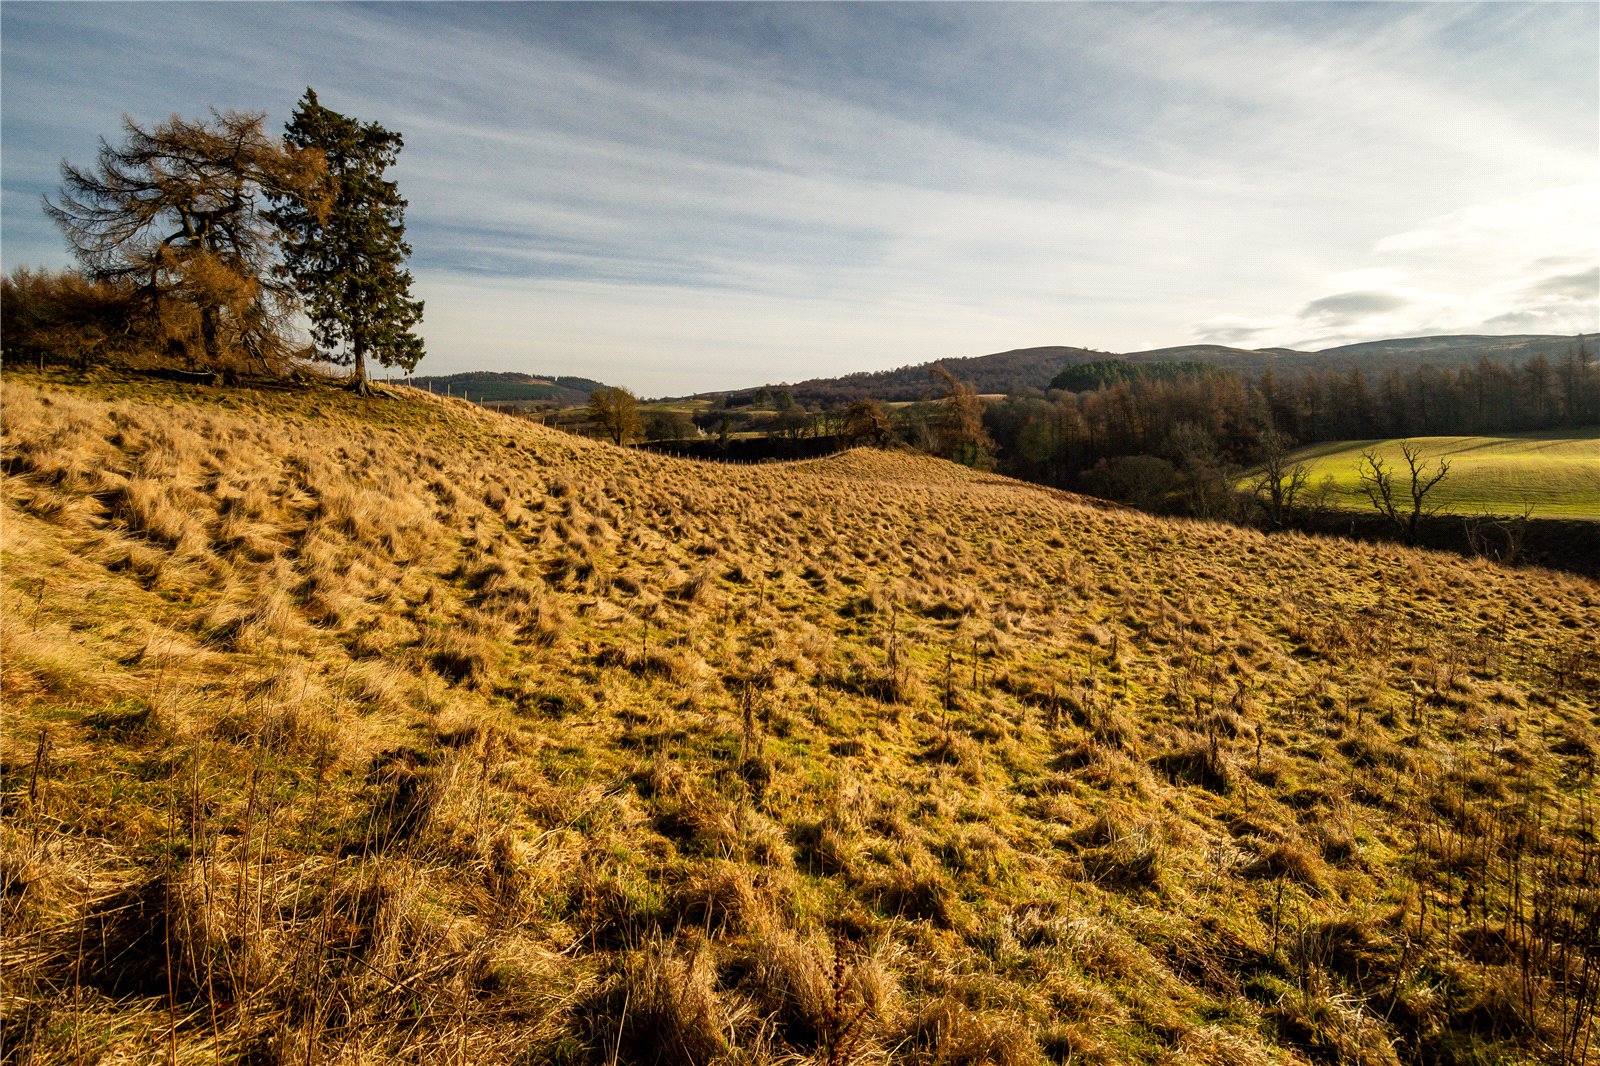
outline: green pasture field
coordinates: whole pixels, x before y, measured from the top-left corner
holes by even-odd
[[[1441,456],[1450,462],[1450,471],[1430,496],[1451,513],[1521,514],[1526,507],[1534,517],[1600,519],[1600,427],[1483,436],[1412,437],[1412,443],[1421,448],[1430,471]],[[1409,482],[1399,439],[1332,442],[1299,449],[1292,458],[1310,466],[1312,487],[1331,479],[1330,504],[1344,509],[1367,510],[1371,505],[1361,489],[1358,471],[1364,453],[1371,450],[1397,472],[1397,490]]]

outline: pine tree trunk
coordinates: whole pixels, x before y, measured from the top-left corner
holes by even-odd
[[[358,339],[352,345],[354,368],[354,375],[351,388],[359,396],[367,396],[372,393],[368,381],[364,358],[364,343]]]

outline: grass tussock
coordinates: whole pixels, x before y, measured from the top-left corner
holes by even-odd
[[[330,389],[256,393],[6,370],[0,586],[0,877],[6,1054],[20,1061],[330,1062],[623,1063],[1524,1062],[1569,1065],[1594,1059],[1600,964],[1594,940],[1595,803],[1600,594],[1582,579],[1440,556],[1107,511],[926,458],[866,450],[790,465],[726,467],[616,449],[404,389],[368,403]]]
[[[622,957],[617,979],[594,1016],[586,1020],[595,1044],[611,1040],[611,1061],[686,1066],[718,1061],[729,1051],[725,1034],[731,1022],[715,987],[715,972],[710,954],[703,950],[682,950],[658,943]]]

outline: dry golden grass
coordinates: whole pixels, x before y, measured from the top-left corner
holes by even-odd
[[[863,451],[803,463],[731,468],[621,450],[411,392],[363,404],[337,391],[229,392],[6,375],[4,402],[3,750],[4,1047],[21,1062],[863,1063],[1577,1061],[1594,1057],[1600,878],[1593,791],[1600,740],[1600,587],[1580,579],[1417,552],[1155,519],[910,455]]]

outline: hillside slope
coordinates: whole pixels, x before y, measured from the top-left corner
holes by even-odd
[[[5,385],[3,837],[5,1046],[37,1061],[144,1061],[155,1047],[177,1062],[862,1063],[1580,1061],[1593,1041],[1600,886],[1593,799],[1600,738],[1600,587],[1579,579],[1418,553],[1155,519],[920,457],[865,451],[794,464],[730,468],[626,451],[413,392],[365,404],[339,391],[231,393],[106,382],[81,387],[8,372]]]
[[[959,357],[940,361],[947,370],[982,394],[1018,392],[1029,388],[1043,388],[1068,364],[1106,358],[1108,353],[1073,347],[1044,346],[971,357]],[[909,402],[937,396],[940,392],[931,371],[934,363],[930,362],[881,371],[859,372],[835,378],[807,380],[787,387],[797,401],[805,404],[846,402],[866,397],[885,402]]]
[[[1440,458],[1451,464],[1447,476],[1429,495],[1429,503],[1438,505],[1442,513],[1466,516],[1492,514],[1564,519],[1600,519],[1600,428],[1526,432],[1486,436],[1418,437],[1407,441],[1422,452],[1430,470]],[[1399,439],[1330,442],[1297,450],[1290,460],[1305,464],[1312,486],[1328,481],[1330,505],[1370,513],[1373,505],[1362,489],[1361,474],[1367,453],[1375,455],[1391,470],[1406,471]]]
[[[548,403],[570,406],[586,404],[591,393],[605,387],[602,383],[581,377],[543,377],[516,372],[491,372],[483,371],[434,376],[420,376],[412,379],[412,385],[428,392],[465,398],[473,402],[534,403]]]
[[[1544,335],[1508,336],[1461,335],[1402,339],[1355,344],[1315,351],[1274,348],[1250,350],[1210,344],[1189,345],[1119,354],[1075,347],[1043,346],[940,361],[950,372],[982,394],[1010,394],[1045,388],[1065,366],[1109,359],[1124,359],[1135,363],[1194,362],[1253,375],[1270,367],[1282,371],[1346,372],[1357,369],[1374,376],[1391,367],[1405,372],[1426,365],[1443,368],[1474,364],[1481,359],[1519,364],[1541,354],[1555,363],[1582,339],[1593,349],[1596,337]],[[930,362],[881,371],[865,372],[768,388],[788,388],[801,403],[838,403],[867,397],[884,402],[914,401],[937,395]],[[730,393],[710,393],[703,396],[724,396]]]

